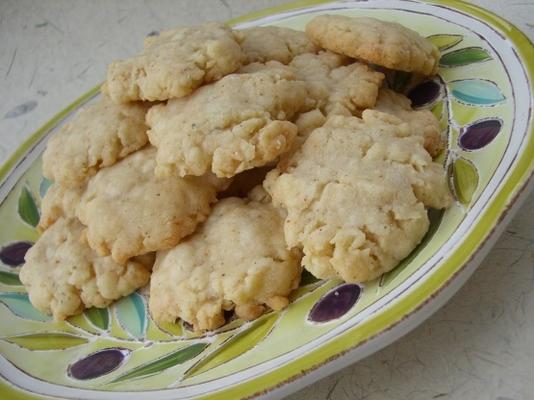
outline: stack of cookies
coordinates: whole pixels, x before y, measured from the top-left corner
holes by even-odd
[[[298,286],[303,267],[320,279],[340,278],[347,282],[366,282],[392,269],[417,246],[429,228],[427,207],[446,208],[451,201],[443,168],[432,159],[444,149],[438,122],[430,111],[412,110],[409,99],[387,88],[384,79],[389,70],[408,71],[425,77],[437,73],[439,54],[437,48],[413,31],[398,24],[373,19],[323,15],[310,20],[305,33],[279,27],[258,27],[238,31],[218,22],[170,30],[146,39],[141,54],[111,63],[99,101],[82,109],[49,141],[43,156],[43,175],[55,182],[43,200],[39,228],[43,235],[27,254],[20,276],[35,307],[60,321],[89,307],[102,307],[150,283],[149,308],[155,322],[172,322],[180,318],[199,330],[212,330],[224,324],[224,311],[233,310],[237,316],[250,321],[269,309],[280,310],[288,305],[290,292]]]

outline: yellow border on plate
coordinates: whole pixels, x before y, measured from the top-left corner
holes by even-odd
[[[202,399],[239,398],[248,397],[268,392],[277,387],[295,380],[308,372],[324,365],[391,327],[419,308],[450,282],[482,245],[527,183],[534,169],[534,124],[531,116],[528,141],[522,155],[512,168],[510,174],[498,193],[486,208],[478,223],[465,239],[462,246],[436,271],[429,276],[423,284],[382,312],[338,336],[335,341],[329,342],[306,355],[264,375],[227,389],[201,397]],[[489,23],[511,40],[519,54],[527,71],[531,86],[531,92],[534,91],[534,60],[531,56],[534,46],[526,36],[513,25],[494,14],[479,7],[460,0],[424,0],[428,3],[446,6],[472,15]],[[95,87],[59,113],[24,142],[0,169],[0,179],[4,178],[25,152],[66,115],[98,92],[99,87]],[[328,0],[302,0],[238,17],[227,22],[232,25],[282,12],[332,2]],[[38,399],[34,395],[24,391],[19,392],[4,381],[0,381],[0,393],[11,396],[10,399]]]

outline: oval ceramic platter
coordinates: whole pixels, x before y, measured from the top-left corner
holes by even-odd
[[[477,7],[456,1],[371,0],[367,1],[303,1],[231,21],[237,28],[269,24],[300,29],[315,15],[323,13],[376,17],[400,22],[430,38],[442,51],[440,75],[408,90],[415,107],[431,109],[439,119],[449,146],[440,157],[446,168],[456,203],[443,213],[430,211],[432,226],[424,241],[401,265],[378,280],[359,286],[332,281],[319,281],[306,274],[286,311],[272,312],[249,324],[230,318],[224,327],[208,335],[197,336],[183,323],[156,325],[150,317],[143,291],[128,296],[106,309],[91,309],[62,323],[55,322],[32,307],[17,275],[25,253],[38,236],[35,227],[38,221],[40,200],[51,183],[42,178],[40,155],[48,139],[76,110],[99,95],[97,88],[82,97],[32,136],[1,169],[0,290],[0,399],[68,398],[73,399],[159,399],[280,397],[381,349],[410,330],[441,306],[462,284],[474,270],[528,190],[528,182],[534,167],[534,137],[532,115],[534,67],[534,48],[524,35],[504,20]],[[402,91],[411,77],[400,73],[389,84]]]

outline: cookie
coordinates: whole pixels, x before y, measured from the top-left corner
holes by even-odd
[[[171,250],[158,252],[151,281],[149,306],[152,317],[159,322],[174,322],[178,317],[188,322],[198,331],[215,329],[224,324],[224,310],[234,309],[237,316],[247,320],[256,318],[264,312],[266,306],[278,310],[287,306],[289,292],[298,286],[301,271],[299,250],[287,250],[283,234],[283,214],[268,202],[235,198],[227,198],[216,204],[211,215],[197,232]]]
[[[213,84],[204,86],[187,98],[170,100],[167,104],[160,104],[150,109],[147,115],[147,122],[150,127],[148,134],[151,143],[158,149],[156,175],[161,176],[171,176],[202,175],[210,171],[220,177],[231,177],[245,170],[265,165],[274,160],[289,149],[297,133],[297,127],[290,121],[299,111],[305,111],[308,103],[306,83],[297,79],[293,69],[273,61],[265,64],[251,64],[244,69],[243,73],[230,75]]]
[[[241,36],[233,32],[229,27],[222,23],[210,22],[195,27],[179,28],[166,31],[157,36],[153,36],[146,38],[143,52],[134,57],[113,62],[108,66],[107,77],[107,91],[114,102],[125,102],[137,100],[157,101],[186,96],[205,83],[215,81],[230,73],[235,72],[247,59],[240,46]]]
[[[119,105],[115,104],[103,96],[98,102],[82,109],[69,121],[63,126],[59,132],[51,137],[43,154],[43,175],[47,178],[67,187],[75,187],[81,185],[101,168],[111,166],[127,155],[143,147],[148,141],[145,122],[146,106],[138,103]]]
[[[149,147],[134,153],[113,166],[102,170],[90,180],[78,206],[76,214],[82,223],[87,226],[87,239],[90,246],[103,256],[110,254],[118,263],[123,263],[131,257],[153,251],[172,248],[184,237],[192,233],[200,222],[205,220],[210,211],[210,204],[216,200],[216,190],[222,189],[220,180],[203,177],[191,177],[181,178],[174,176],[158,179],[154,175],[156,149]]]
[[[394,22],[389,22],[367,17],[350,17],[338,15],[320,15],[311,20],[306,27],[306,32],[313,42],[319,46],[337,53],[342,54],[373,64],[396,70],[420,73],[426,75],[432,75],[437,72],[440,53],[437,47],[414,31]]]
[[[425,207],[446,208],[451,200],[443,168],[433,161],[423,146],[422,138],[412,132],[409,125],[391,115],[372,110],[365,110],[361,119],[356,117],[334,116],[328,119],[324,126],[313,131],[299,150],[284,163],[268,174],[264,186],[271,195],[275,206],[284,208],[288,213],[284,227],[288,247],[301,247],[304,253],[303,266],[318,278],[340,278],[348,282],[364,282],[375,278],[393,268],[415,248],[427,231],[429,223]]]
[[[314,109],[305,113],[300,114],[295,123],[297,125],[299,138],[304,139],[315,129],[322,126],[326,122],[326,118],[324,114],[318,109]]]
[[[441,136],[439,122],[432,112],[428,110],[413,110],[411,107],[411,101],[406,96],[383,87],[380,92],[374,109],[394,115],[403,121],[409,124],[412,132],[422,136],[424,140],[424,146],[431,156],[435,157],[440,154],[444,147],[444,141]]]
[[[80,314],[85,308],[96,307],[106,307],[113,301],[129,294],[149,282],[151,265],[137,260],[131,260],[123,264],[118,264],[109,257],[99,257],[83,240],[83,226],[75,219],[60,218],[45,232],[27,253],[19,275],[28,292],[30,300],[33,306],[44,313],[53,315],[55,320],[63,320],[72,315]]]
[[[41,210],[39,223],[37,227],[40,232],[45,230],[61,217],[68,218],[75,218],[76,207],[77,207],[85,188],[84,186],[68,188],[57,183],[50,186],[50,187],[43,198],[41,204]]]
[[[287,65],[295,56],[305,53],[316,53],[319,49],[310,40],[304,32],[282,27],[266,26],[268,27],[254,27],[242,30],[243,40],[241,46],[247,57],[247,63],[259,62],[276,61]]]
[[[289,65],[295,68],[298,78],[307,82],[309,89],[309,96],[316,101],[315,107],[319,109],[326,115],[360,115],[363,110],[374,106],[378,95],[378,91],[384,78],[383,74],[375,71],[360,62],[351,62],[345,57],[328,51],[317,54],[303,54],[295,57]]]

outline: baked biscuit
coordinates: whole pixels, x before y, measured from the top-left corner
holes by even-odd
[[[255,200],[247,200],[236,198],[226,198],[217,203],[207,221],[190,237],[171,250],[158,252],[151,282],[149,307],[155,321],[173,322],[179,317],[194,326],[195,330],[212,330],[225,323],[223,310],[234,309],[238,317],[249,320],[258,317],[264,310],[266,305],[273,309],[278,310],[287,306],[289,292],[298,286],[301,271],[300,262],[300,252],[296,249],[288,250],[283,237],[283,213],[274,208],[265,192],[261,189],[253,191]]]
[[[420,73],[426,75],[433,75],[438,71],[440,53],[437,47],[414,31],[394,22],[389,22],[367,17],[350,17],[338,15],[321,15],[316,17],[307,24],[305,31],[315,44],[328,50],[391,69]]]
[[[128,261],[123,264],[118,264],[110,257],[99,257],[83,240],[83,226],[75,219],[60,218],[44,233],[26,255],[25,262],[20,272],[20,278],[27,289],[32,306],[45,313],[53,315],[55,320],[63,320],[70,316],[82,312],[84,308],[108,306],[112,301],[127,295],[149,282],[151,265],[135,260]]]
[[[87,226],[87,239],[90,246],[101,256],[110,255],[120,264],[132,257],[153,251],[172,248],[184,237],[192,233],[200,222],[205,220],[210,211],[210,204],[216,200],[216,190],[222,189],[220,180],[206,177],[191,177],[181,178],[174,176],[158,179],[154,175],[156,149],[149,147],[135,153],[113,166],[102,170],[90,180],[78,206],[76,214],[82,223]]]
[[[180,175],[202,175],[210,171],[221,177],[231,177],[242,171],[267,164],[289,149],[297,133],[297,127],[290,121],[299,112],[306,109],[308,103],[306,83],[297,79],[293,69],[273,61],[265,64],[252,64],[246,67],[243,73],[230,75],[213,84],[202,87],[187,98],[170,100],[167,104],[158,105],[150,109],[147,115],[147,122],[150,127],[148,134],[151,143],[158,149],[156,175],[161,176]]]
[[[298,77],[307,82],[309,90],[309,96],[317,101],[315,106],[326,115],[360,115],[363,110],[374,106],[378,95],[378,91],[384,78],[382,73],[374,71],[366,65],[359,62],[352,62],[346,57],[328,51],[317,54],[303,54],[294,58],[290,65],[295,68]]]
[[[298,129],[298,135],[301,139],[305,139],[311,132],[317,128],[322,126],[326,122],[326,118],[324,114],[318,109],[314,109],[305,113],[300,114],[295,123]]]
[[[266,26],[268,27],[253,27],[240,31],[244,38],[241,46],[247,57],[248,63],[258,62],[277,61],[284,64],[288,64],[295,56],[305,53],[316,53],[319,49],[310,40],[304,32],[282,27]]]
[[[110,166],[127,155],[143,147],[148,141],[145,122],[146,106],[139,103],[135,103],[120,105],[115,104],[104,96],[96,103],[82,109],[69,121],[63,126],[59,132],[51,137],[43,154],[43,175],[47,178],[67,187],[73,187],[81,185],[101,168]]]
[[[446,208],[451,200],[443,168],[433,161],[423,146],[421,137],[412,133],[410,126],[393,116],[372,110],[365,110],[361,119],[356,117],[332,116],[324,126],[313,131],[299,150],[284,163],[267,175],[264,186],[272,196],[274,205],[286,209],[288,214],[284,226],[286,241],[289,247],[301,247],[304,253],[303,266],[318,278],[340,278],[348,282],[364,282],[375,278],[394,267],[414,249],[427,231],[429,223],[425,207]]]
[[[49,188],[41,202],[40,219],[37,227],[40,232],[45,230],[61,217],[68,218],[74,218],[75,216],[76,209],[83,193],[85,187],[83,186],[68,188],[56,183]]]
[[[193,27],[179,28],[166,31],[157,36],[150,36],[145,39],[144,49],[142,53],[134,57],[113,62],[109,65],[107,75],[107,91],[114,102],[126,102],[136,100],[144,100],[153,101],[186,96],[204,83],[215,81],[230,73],[236,71],[244,62],[246,57],[240,47],[241,35],[232,31],[229,27],[221,23],[212,22]]]
[[[413,133],[422,136],[424,140],[424,146],[431,156],[435,157],[440,154],[444,147],[444,142],[441,136],[439,122],[432,112],[428,110],[413,110],[411,107],[411,101],[406,96],[383,87],[380,92],[374,109],[394,115],[403,121],[409,124]]]

